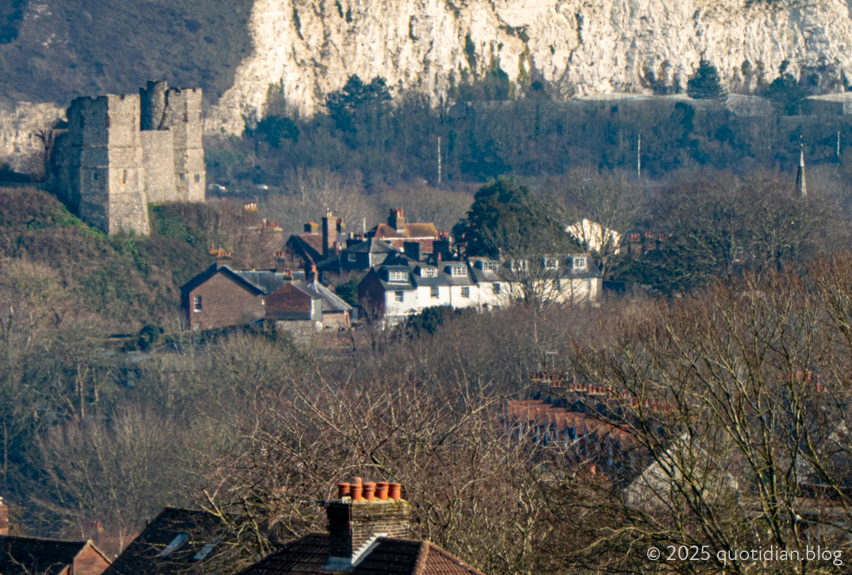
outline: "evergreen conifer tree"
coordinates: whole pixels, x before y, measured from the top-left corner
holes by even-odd
[[[694,75],[688,80],[687,89],[687,93],[691,98],[698,99],[703,99],[724,100],[727,94],[720,82],[717,69],[706,59],[702,58]]]

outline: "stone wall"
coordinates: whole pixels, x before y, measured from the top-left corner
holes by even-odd
[[[175,201],[176,197],[174,166],[174,154],[172,134],[170,130],[142,130],[141,135],[145,179],[144,183],[149,203]]]

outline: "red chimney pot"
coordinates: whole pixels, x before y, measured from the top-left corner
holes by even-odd
[[[342,482],[338,484],[338,498],[341,499],[346,496],[350,496],[351,492],[351,484],[346,482]]]
[[[371,502],[375,500],[375,492],[376,484],[373,482],[368,482],[363,484],[363,491],[364,499]]]
[[[388,494],[389,486],[388,482],[381,481],[376,483],[376,498],[383,501],[388,499]]]
[[[361,484],[356,484],[351,486],[351,497],[353,501],[359,501],[363,500],[362,493],[363,488]]]
[[[390,499],[398,500],[402,499],[401,494],[401,483],[389,483],[389,492],[388,494]]]

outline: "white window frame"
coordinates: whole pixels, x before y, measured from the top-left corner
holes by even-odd
[[[462,265],[454,265],[450,267],[451,275],[453,277],[467,277],[467,268]]]
[[[471,298],[470,297],[470,287],[468,286],[464,286],[462,287],[461,288],[461,297],[467,299]]]
[[[424,269],[425,273],[425,277],[430,278],[436,278],[437,276],[437,269],[433,268],[426,268]]]
[[[523,259],[518,260],[513,260],[511,266],[512,271],[516,273],[519,272],[528,272],[528,261]]]
[[[203,307],[203,302],[202,295],[193,295],[193,312],[198,313],[202,311]]]
[[[430,298],[433,299],[439,299],[440,297],[440,290],[438,286],[431,286],[430,289]]]
[[[587,269],[587,258],[584,256],[573,257],[573,269]]]
[[[404,291],[395,291],[394,294],[395,302],[402,303],[404,302]]]
[[[482,267],[483,271],[490,272],[494,272],[496,273],[499,269],[499,265],[497,262],[489,261],[483,261]]]
[[[558,269],[559,265],[559,261],[558,257],[552,256],[545,256],[543,259],[543,265],[544,269],[549,270],[553,270]]]
[[[388,273],[389,282],[399,283],[406,282],[408,278],[406,272],[402,271],[389,270]]]

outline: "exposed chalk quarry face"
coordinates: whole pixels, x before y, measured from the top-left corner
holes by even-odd
[[[553,84],[561,98],[623,91],[651,93],[683,88],[703,55],[716,66],[729,89],[742,93],[755,89],[760,81],[771,82],[787,60],[787,70],[826,91],[842,91],[852,70],[852,8],[841,0],[818,0],[814,2],[771,2],[732,0],[256,0],[250,24],[255,50],[237,70],[235,83],[207,118],[207,131],[241,133],[245,117],[255,118],[262,114],[269,93],[281,89],[289,108],[308,116],[322,107],[326,94],[342,87],[353,73],[367,80],[381,75],[394,90],[419,90],[436,102],[467,74],[481,75],[495,60],[514,83],[522,84],[539,77]]]
[[[788,71],[822,92],[842,91],[852,82],[852,7],[842,0],[555,0],[255,0],[249,27],[254,51],[239,65],[234,84],[209,112],[204,124],[208,133],[242,133],[246,119],[261,117],[270,94],[280,92],[290,109],[309,116],[322,108],[327,94],[342,87],[353,73],[365,80],[381,75],[396,94],[406,89],[424,93],[436,104],[466,77],[483,75],[495,62],[519,87],[539,78],[551,83],[556,97],[565,98],[621,92],[664,93],[684,86],[703,55],[716,66],[729,90],[746,94],[777,77],[784,61]],[[62,116],[60,106],[19,104],[12,110],[0,112],[0,159],[22,169],[31,164],[40,142],[31,142],[30,134]],[[49,10],[32,3],[27,18],[43,17]]]

